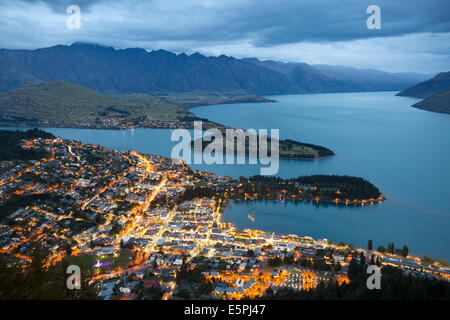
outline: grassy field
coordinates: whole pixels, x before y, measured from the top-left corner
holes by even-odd
[[[284,144],[282,140],[280,143],[280,156],[282,155],[285,157],[290,157],[290,156],[294,157],[300,155],[304,156],[305,157],[310,157],[315,158],[319,157],[319,151],[314,149],[311,147],[304,146],[300,145],[292,145],[294,146]]]
[[[132,253],[127,250],[123,250],[116,256],[111,256],[99,257],[95,255],[89,255],[67,256],[65,259],[68,264],[78,265],[82,270],[96,271],[97,268],[93,266],[99,261],[108,265],[102,268],[103,271],[116,269],[117,268],[127,268],[132,260]]]
[[[322,158],[332,156],[334,155],[334,152],[324,147],[316,145],[298,142],[290,139],[280,140],[279,146],[280,148],[280,157],[285,158]]]

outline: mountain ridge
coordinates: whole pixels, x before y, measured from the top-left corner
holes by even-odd
[[[112,47],[94,44],[77,42],[69,46],[61,45],[33,50],[0,49],[0,93],[14,89],[27,82],[64,80],[106,94],[127,94],[138,93],[155,94],[186,93],[197,91],[212,92],[229,92],[246,95],[251,94],[263,95],[276,94],[372,91],[400,90],[418,82],[415,77],[379,71],[384,80],[375,79],[365,81],[357,80],[366,77],[367,70],[351,69],[356,76],[345,75],[336,71],[336,67],[329,66],[325,73],[320,67],[303,63],[285,63],[267,60],[263,61],[255,58],[239,59],[223,55],[216,57],[207,57],[197,52],[190,55],[183,53],[178,54],[161,49],[150,51],[140,48],[116,49]]]
[[[434,95],[444,91],[450,88],[450,71],[446,72],[442,72],[438,74],[432,78],[417,84],[402,91],[396,95],[403,96],[408,96],[422,98],[428,98]]]

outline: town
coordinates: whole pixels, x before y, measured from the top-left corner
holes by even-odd
[[[450,268],[425,262],[415,257],[390,252],[357,248],[341,243],[335,244],[325,239],[314,239],[307,236],[278,234],[254,229],[239,230],[221,219],[229,201],[248,201],[252,199],[269,198],[280,200],[320,201],[324,194],[329,194],[329,201],[362,205],[384,200],[382,194],[374,198],[349,200],[346,191],[335,188],[320,190],[320,185],[313,185],[309,179],[286,181],[257,178],[241,180],[193,170],[181,161],[154,155],[146,155],[133,151],[119,151],[59,138],[35,138],[23,142],[23,149],[40,151],[48,156],[38,160],[0,162],[0,253],[25,265],[32,262],[30,255],[33,243],[38,243],[49,252],[45,265],[51,266],[66,260],[70,264],[76,264],[90,273],[89,283],[95,286],[101,299],[248,299],[263,297],[270,289],[273,293],[282,288],[297,290],[308,290],[323,282],[349,283],[348,270],[354,257],[369,263],[398,268],[409,274],[450,280]]]

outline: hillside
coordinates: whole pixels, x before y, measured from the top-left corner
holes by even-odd
[[[429,111],[441,113],[445,113],[450,114],[450,89],[448,89],[444,91],[427,98],[424,100],[413,105],[413,107]]]
[[[450,88],[450,72],[446,72],[440,73],[431,79],[420,83],[406,89],[396,95],[403,96],[408,96],[422,98],[427,98],[432,96],[445,90]]]
[[[152,120],[174,120],[194,115],[157,97],[146,95],[134,95],[127,98],[119,98],[107,96],[86,88],[63,81],[54,81],[42,83],[30,83],[6,93],[0,95],[0,122],[5,124],[22,124],[43,126],[48,125],[69,126],[107,122],[114,122],[137,121],[145,119]]]
[[[329,92],[371,91],[378,90],[400,90],[425,79],[418,80],[417,75],[388,73],[379,71],[380,77],[375,79],[367,76],[367,71],[351,68],[346,69],[345,75],[334,67],[327,68],[317,67],[302,63],[283,63],[272,61],[261,61],[257,59],[239,59],[222,55],[218,57],[207,57],[199,53],[188,55],[183,53],[177,54],[163,50],[149,51],[137,48],[117,50],[111,47],[82,43],[75,43],[69,46],[61,45],[35,50],[0,50],[0,93],[16,88],[29,81],[49,81],[62,80],[77,84],[105,94],[131,94],[136,93],[159,94],[202,92],[230,93],[243,95],[254,94],[260,95],[275,94]]]

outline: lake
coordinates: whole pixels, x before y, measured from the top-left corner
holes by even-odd
[[[359,176],[367,179],[376,185],[388,199],[384,203],[372,206],[359,207],[322,204],[261,201],[246,203],[240,202],[231,204],[225,212],[224,221],[232,222],[239,228],[252,228],[284,233],[292,233],[343,242],[364,247],[371,238],[376,246],[394,242],[398,248],[406,243],[413,254],[424,255],[450,260],[450,115],[428,112],[409,107],[418,99],[395,96],[395,92],[371,92],[367,93],[316,94],[268,96],[277,103],[249,103],[199,107],[191,110],[197,115],[232,127],[263,129],[280,129],[280,138],[287,138],[328,147],[336,153],[334,157],[322,160],[281,160],[278,176],[287,177],[314,174],[335,174]],[[170,141],[171,131],[158,129],[102,130],[50,128],[46,130],[64,138],[102,145],[121,150],[132,149],[142,152],[169,156],[175,143]],[[236,177],[259,174],[259,165],[192,165],[193,168]],[[255,221],[251,222],[246,216],[249,209],[255,214]]]

